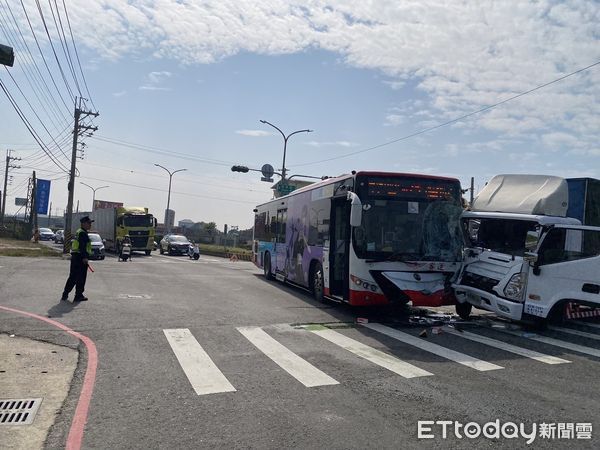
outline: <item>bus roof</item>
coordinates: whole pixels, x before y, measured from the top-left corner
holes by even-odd
[[[446,177],[422,174],[390,172],[370,171],[359,171],[348,174],[343,174],[336,177],[328,178],[326,179],[295,190],[288,194],[287,195],[258,204],[257,206],[262,206],[278,200],[289,198],[295,195],[338,182],[345,179],[353,178],[360,175],[363,176],[399,177],[406,177],[430,179],[461,183],[458,179],[450,177]]]

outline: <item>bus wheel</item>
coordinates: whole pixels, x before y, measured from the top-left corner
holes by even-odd
[[[324,301],[324,287],[323,272],[322,265],[318,262],[313,266],[312,277],[312,288],[314,297],[317,301],[322,302]]]
[[[265,259],[263,269],[264,271],[264,275],[267,280],[272,280],[273,278],[271,271],[271,260],[270,255],[269,253],[265,253]]]
[[[471,304],[467,302],[461,303],[457,302],[456,307],[456,311],[460,318],[464,320],[468,320],[470,316],[472,310],[472,306]]]

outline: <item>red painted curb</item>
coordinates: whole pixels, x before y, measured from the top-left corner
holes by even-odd
[[[14,309],[8,307],[0,306],[0,309],[30,317],[46,322],[66,332],[80,340],[85,344],[88,355],[88,361],[82,389],[67,439],[65,448],[69,450],[79,450],[82,444],[84,429],[87,419],[90,404],[95,382],[98,359],[96,347],[93,341],[87,337],[54,320],[31,313]]]

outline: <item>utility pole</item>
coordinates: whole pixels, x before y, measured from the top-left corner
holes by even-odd
[[[77,152],[78,138],[81,131],[96,131],[98,127],[92,127],[83,125],[79,122],[83,117],[92,116],[96,117],[100,114],[89,111],[82,110],[82,97],[79,98],[79,106],[77,106],[77,96],[75,100],[76,105],[74,115],[73,141],[70,174],[68,186],[68,199],[64,233],[65,237],[63,247],[63,253],[67,253],[69,249],[69,245],[72,234],[71,232],[73,216],[74,186],[75,185]]]
[[[11,165],[11,161],[18,161],[22,158],[11,157],[11,150],[7,150],[6,162],[4,182],[4,188],[2,194],[3,199],[2,200],[2,205],[0,219],[0,225],[3,224],[4,220],[6,205],[7,188],[8,180],[8,173],[9,169],[14,168],[18,169],[21,166]]]
[[[49,211],[47,218],[47,226],[50,227],[50,223],[52,215],[52,202],[50,202]]]
[[[37,221],[38,223],[37,216],[38,218],[37,211],[37,207],[38,207],[36,199],[37,195],[37,182],[36,173],[37,172],[33,171],[32,180],[32,195],[31,200],[32,204],[31,209],[31,216],[30,220],[31,230],[30,234],[34,234],[38,226]]]

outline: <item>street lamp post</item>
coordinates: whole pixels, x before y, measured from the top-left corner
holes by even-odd
[[[95,188],[85,183],[81,182],[79,183],[81,184],[88,187],[88,188],[92,189],[93,193],[93,200],[92,207],[92,211],[94,211],[95,207],[95,197],[96,191],[101,189],[111,187],[107,185]]]
[[[284,132],[276,126],[269,122],[265,120],[260,120],[261,123],[269,125],[279,131],[284,139],[284,144],[283,159],[281,172],[282,174],[282,181],[286,179],[286,173],[287,171],[285,167],[286,154],[287,144],[288,139],[293,135],[298,133],[305,132],[309,133],[314,130],[307,129],[294,131],[286,136]]]
[[[170,206],[170,200],[171,190],[172,178],[175,173],[183,171],[185,171],[188,169],[179,169],[172,172],[163,166],[159,164],[154,164],[154,165],[163,169],[169,174],[169,185],[168,194],[167,207],[165,213],[165,221],[164,219],[167,235],[170,231],[170,226],[168,222],[168,214]]]

